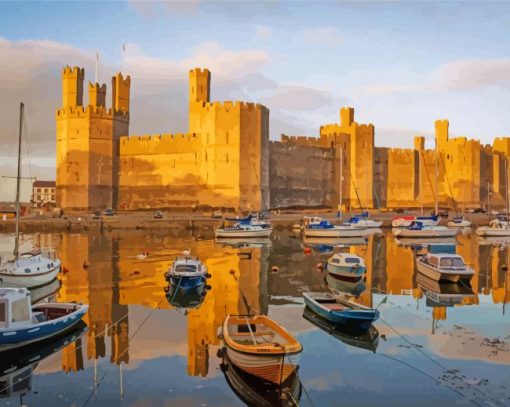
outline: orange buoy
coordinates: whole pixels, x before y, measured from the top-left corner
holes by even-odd
[[[305,254],[310,254],[312,251],[310,247],[304,247],[304,250],[303,250]]]

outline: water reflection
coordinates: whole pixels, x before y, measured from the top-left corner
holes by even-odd
[[[510,278],[501,266],[508,263],[505,245],[481,242],[471,234],[458,236],[456,251],[476,270],[469,289],[448,287],[424,281],[416,271],[413,248],[395,240],[390,234],[372,236],[357,242],[326,242],[327,249],[305,253],[303,247],[317,243],[301,240],[287,231],[276,231],[269,242],[230,242],[218,244],[201,236],[140,230],[100,234],[41,234],[38,239],[43,246],[55,247],[67,272],[61,276],[62,287],[45,287],[59,302],[82,301],[91,305],[85,320],[89,328],[83,340],[83,355],[68,349],[60,354],[62,370],[72,372],[111,364],[115,367],[125,365],[134,371],[164,358],[173,358],[165,368],[184,378],[179,383],[195,387],[194,377],[207,378],[223,398],[232,394],[218,369],[220,361],[213,356],[220,345],[217,332],[227,314],[244,314],[248,311],[279,315],[279,322],[299,338],[312,330],[323,336],[314,336],[314,346],[304,344],[303,358],[310,356],[308,364],[301,362],[300,376],[312,383],[312,377],[320,376],[322,366],[315,366],[316,346],[330,346],[326,338],[337,338],[349,349],[357,348],[398,353],[402,348],[389,348],[392,342],[379,341],[380,337],[396,335],[380,321],[365,335],[331,329],[313,318],[301,319],[302,305],[292,314],[292,305],[300,301],[303,291],[326,291],[330,287],[356,297],[355,301],[369,307],[379,304],[382,295],[389,295],[390,301],[381,308],[381,317],[409,335],[429,341],[429,352],[452,358],[459,358],[458,345],[454,350],[440,342],[440,335],[430,336],[430,321],[452,320],[451,325],[476,321],[479,337],[504,337],[509,332],[500,326],[509,320],[504,307],[510,300]],[[165,293],[165,273],[174,257],[188,248],[205,262],[211,275],[207,282],[211,289],[190,294],[176,291]],[[365,278],[354,282],[328,279],[316,266],[332,254],[330,249],[346,251],[363,257],[367,267]],[[482,360],[492,367],[493,358],[484,354],[468,354],[461,356],[467,360]],[[86,392],[93,382],[74,382],[69,374],[70,383]],[[229,378],[228,368],[225,372],[229,384],[242,382],[242,378]],[[416,310],[410,306],[408,300],[426,304]],[[167,311],[176,308],[187,308],[187,314]],[[500,351],[498,363],[510,363]],[[150,367],[144,367],[145,376],[152,375]],[[145,251],[150,253],[144,259],[136,256]],[[327,391],[318,384],[315,392]],[[399,393],[396,387],[387,391]],[[52,400],[49,392],[44,400]],[[456,308],[470,304],[461,311]],[[96,383],[102,378],[98,373]]]

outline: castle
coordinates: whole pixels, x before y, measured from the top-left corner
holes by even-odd
[[[374,125],[356,123],[352,107],[341,108],[339,122],[320,126],[319,137],[290,136],[282,135],[280,141],[269,141],[269,109],[263,105],[243,102],[210,102],[211,74],[206,68],[189,70],[189,125],[187,133],[129,136],[130,77],[125,78],[119,73],[112,78],[112,99],[110,108],[106,108],[106,85],[88,83],[88,104],[84,106],[83,95],[84,69],[65,67],[62,73],[62,107],[56,112],[57,132],[57,205],[65,210],[92,210],[109,207],[121,210],[210,207],[242,210],[257,210],[286,207],[344,207],[383,208],[433,206],[437,198],[441,206],[478,207],[488,201],[489,193],[494,204],[503,204],[505,189],[505,162],[510,155],[510,138],[496,138],[493,146],[481,145],[479,141],[448,137],[448,120],[438,120],[435,124],[436,150],[425,150],[425,137],[415,136],[413,149],[380,148],[374,145]]]

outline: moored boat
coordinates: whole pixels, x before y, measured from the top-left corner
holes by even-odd
[[[418,272],[416,279],[417,287],[421,288],[427,300],[427,305],[451,307],[460,304],[478,304],[478,296],[469,285],[463,284],[452,284],[433,280],[426,276]]]
[[[215,229],[215,238],[249,238],[253,237],[257,238],[264,237],[268,237],[272,234],[273,229],[271,225],[267,225],[267,226],[248,223],[238,223],[232,226],[226,226]]]
[[[415,220],[410,226],[406,227],[398,228],[394,228],[392,231],[394,236],[400,238],[424,238],[447,237],[454,237],[458,232],[458,230],[442,226],[431,226],[425,225],[421,222]]]
[[[340,226],[331,224],[328,220],[323,219],[319,217],[305,217],[305,223],[303,228],[304,236],[307,237],[323,237],[327,238],[358,237],[370,235],[372,233],[368,228],[352,225],[342,225]]]
[[[209,288],[204,281],[203,282],[193,287],[185,288],[180,287],[178,284],[170,284],[164,289],[168,303],[174,307],[180,309],[188,309],[198,308],[203,302],[207,293],[207,289]]]
[[[461,216],[459,216],[454,218],[450,221],[447,224],[448,227],[455,227],[459,228],[470,227],[472,223],[468,220]]]
[[[476,229],[476,234],[479,236],[497,237],[500,236],[510,236],[510,225],[507,221],[503,221],[498,219],[495,219],[490,222],[489,226],[481,226]]]
[[[347,277],[360,277],[366,270],[366,266],[362,257],[353,254],[347,253],[336,253],[327,260],[326,269],[330,274],[337,275]]]
[[[459,255],[447,253],[441,254],[440,253],[432,254],[429,253],[416,259],[417,271],[436,281],[449,281],[453,282],[464,281],[469,282],[474,274],[474,270],[465,264],[463,258]]]
[[[379,318],[379,311],[348,300],[338,298],[329,293],[304,292],[303,295],[306,306],[323,318],[336,325],[349,325],[354,326],[360,329],[368,329],[371,324]]]
[[[193,288],[205,282],[207,275],[207,266],[201,262],[199,258],[187,255],[177,257],[165,274],[165,278],[169,283],[181,288]]]
[[[334,275],[326,273],[325,279],[329,289],[335,295],[351,295],[357,297],[361,294],[366,290],[366,285],[364,280],[362,276],[356,277],[355,278],[349,277],[343,277],[339,275]]]
[[[393,218],[392,223],[392,227],[396,228],[409,227],[413,222],[418,221],[424,225],[431,226],[435,226],[439,224],[439,216],[421,216],[407,215],[405,216],[398,216]]]
[[[346,224],[353,225],[366,228],[380,228],[384,222],[380,221],[376,221],[372,219],[369,218],[369,216],[368,212],[363,212],[363,213],[351,217],[346,223]]]
[[[49,338],[64,332],[78,323],[88,310],[88,305],[71,303],[45,303],[31,306],[30,293],[27,288],[0,288],[0,351],[22,346]]]
[[[248,373],[270,382],[280,384],[286,380],[296,370],[296,364],[291,361],[291,356],[296,355],[302,351],[302,346],[287,330],[267,316],[261,315],[228,315],[223,324],[222,333],[229,359],[238,367]]]

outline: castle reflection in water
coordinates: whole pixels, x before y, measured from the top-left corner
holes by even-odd
[[[243,314],[254,312],[268,313],[269,305],[281,304],[301,295],[302,290],[326,290],[324,274],[317,267],[317,263],[327,258],[328,246],[317,245],[309,255],[303,253],[303,241],[287,232],[275,232],[270,244],[256,243],[250,246],[233,244],[220,245],[209,239],[198,239],[194,236],[160,235],[144,231],[115,234],[69,234],[41,236],[41,245],[57,247],[65,270],[62,279],[62,286],[57,296],[57,301],[83,301],[91,305],[85,320],[89,326],[86,350],[78,341],[62,351],[62,369],[66,372],[84,369],[84,358],[91,360],[109,357],[111,364],[129,364],[129,339],[136,327],[131,327],[129,307],[135,305],[156,309],[173,309],[166,298],[164,273],[174,257],[189,248],[206,263],[211,276],[207,283],[211,287],[200,306],[186,311],[187,329],[187,375],[206,377],[209,369],[210,346],[219,345],[218,329],[228,313]],[[349,287],[355,291],[359,288],[358,301],[368,306],[374,306],[374,294],[385,293],[395,296],[411,296],[420,301],[425,297],[427,307],[433,307],[432,314],[434,320],[446,320],[448,306],[479,305],[479,294],[486,296],[494,303],[503,305],[510,301],[510,276],[502,270],[502,265],[507,263],[507,250],[497,245],[482,245],[474,235],[458,237],[457,251],[476,271],[470,286],[450,305],[441,300],[441,288],[422,284],[416,274],[412,249],[398,244],[390,234],[370,237],[365,246],[352,246],[348,250],[364,257],[367,264],[367,278],[362,287]],[[150,255],[142,260],[136,256],[147,250]]]

